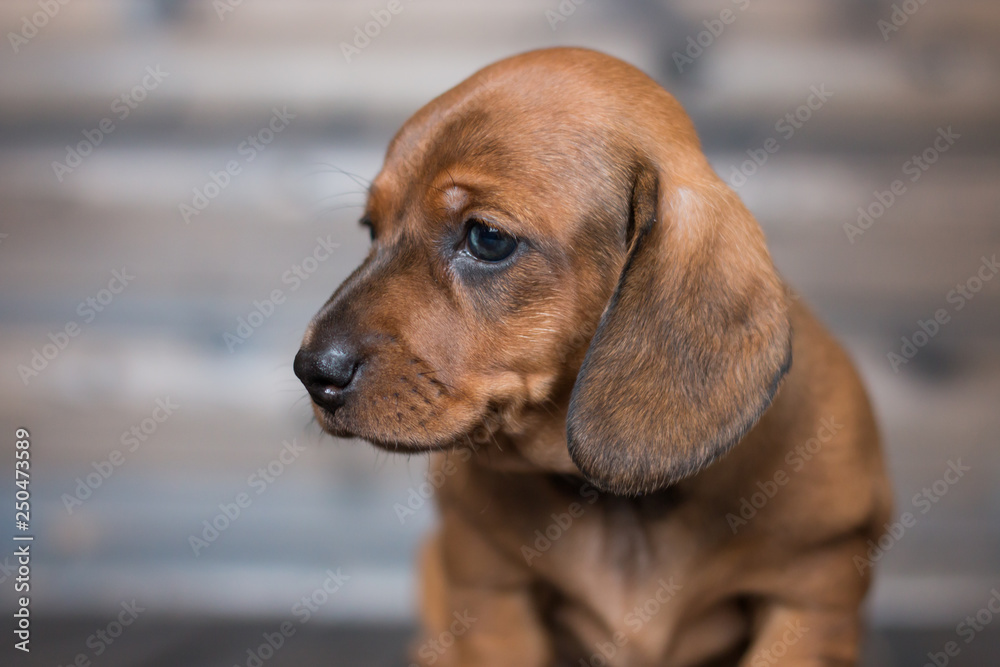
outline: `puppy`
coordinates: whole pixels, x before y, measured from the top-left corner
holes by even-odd
[[[362,223],[371,229],[372,246],[362,265],[340,286],[310,324],[294,363],[323,428],[334,436],[363,438],[392,452],[430,452],[442,525],[421,559],[424,641],[413,652],[419,665],[522,667],[565,665],[661,666],[766,665],[825,667],[854,665],[858,656],[859,610],[872,576],[867,541],[877,540],[892,508],[875,423],[866,394],[848,357],[777,276],[758,223],[707,163],[692,124],[677,101],[647,76],[617,59],[584,49],[553,49],[527,53],[489,66],[419,110],[391,141],[382,170],[371,186]]]

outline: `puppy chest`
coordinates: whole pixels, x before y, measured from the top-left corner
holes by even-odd
[[[663,516],[654,520],[624,505],[595,499],[589,504],[585,498],[539,516],[543,521],[537,528],[521,527],[517,554],[538,579],[543,590],[549,591],[540,597],[540,604],[554,626],[571,637],[571,643],[586,654],[584,664],[591,653],[606,660],[608,664],[655,664],[669,651],[689,604],[688,590],[693,586],[692,570],[699,560],[695,541],[680,517]]]

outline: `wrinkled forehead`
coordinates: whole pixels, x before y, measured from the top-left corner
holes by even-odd
[[[523,152],[533,147],[544,151],[548,140],[573,127],[579,133],[588,120],[598,121],[599,110],[591,108],[592,86],[587,86],[584,79],[563,74],[558,78],[552,71],[529,68],[518,68],[506,70],[481,72],[428,103],[404,124],[391,143],[387,155],[387,165],[396,159],[422,155],[431,157],[435,152],[470,157],[501,157],[498,153],[502,146]]]
[[[503,111],[496,107],[486,108],[463,105],[460,109],[438,115],[429,122],[406,124],[390,145],[382,171],[376,181],[377,185],[384,180],[387,185],[399,182],[417,183],[432,180],[444,170],[476,171],[500,175],[527,167],[525,163],[529,156],[521,149],[519,137],[511,134],[514,130]]]
[[[372,205],[386,210],[425,196],[460,196],[449,192],[455,185],[480,198],[501,197],[509,204],[514,196],[525,209],[544,203],[547,208],[578,205],[622,178],[622,144],[616,124],[605,117],[605,113],[585,102],[583,90],[574,95],[563,89],[558,94],[547,88],[519,86],[515,79],[468,90],[456,89],[438,98],[407,121],[390,145],[383,168],[372,185]]]

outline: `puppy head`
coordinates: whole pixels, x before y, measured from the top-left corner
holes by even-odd
[[[362,437],[384,447],[413,451],[452,447],[492,415],[568,400],[567,441],[570,456],[585,476],[601,489],[622,494],[646,493],[691,475],[733,446],[766,409],[789,363],[790,337],[784,294],[756,222],[707,164],[690,121],[675,100],[641,72],[608,56],[576,48],[527,53],[490,66],[421,109],[398,133],[371,188],[363,223],[372,228],[373,245],[363,264],[339,288],[310,324],[294,367],[311,394],[320,424],[332,434]]]

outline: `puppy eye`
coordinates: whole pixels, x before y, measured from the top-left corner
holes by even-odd
[[[516,239],[502,231],[478,220],[473,220],[468,235],[467,244],[469,252],[477,259],[489,262],[498,262],[510,256],[516,248],[518,243]]]
[[[371,219],[366,216],[359,221],[362,226],[367,228],[369,232],[371,241],[375,241],[376,235],[374,225]]]

